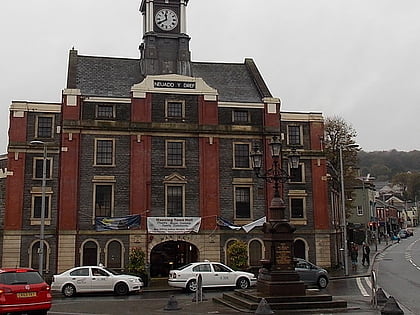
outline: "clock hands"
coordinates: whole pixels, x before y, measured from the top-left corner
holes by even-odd
[[[164,13],[165,17],[164,19],[157,22],[158,24],[162,24],[164,22],[168,20],[168,13],[166,12]]]

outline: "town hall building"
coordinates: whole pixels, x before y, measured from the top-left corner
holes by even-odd
[[[44,224],[44,273],[50,276],[75,266],[103,264],[108,267],[126,270],[130,249],[139,248],[145,252],[150,277],[167,277],[169,269],[188,263],[206,259],[229,263],[227,248],[235,240],[244,241],[248,247],[249,267],[258,266],[265,251],[261,226],[273,195],[273,185],[256,176],[251,165],[250,154],[255,144],[263,149],[265,167],[270,167],[271,157],[268,145],[274,135],[282,139],[282,168],[292,176],[282,187],[288,218],[296,226],[294,254],[326,267],[337,264],[339,252],[329,202],[326,163],[322,145],[324,131],[322,114],[318,113],[282,112],[280,99],[272,95],[253,60],[245,59],[242,63],[192,62],[186,25],[188,0],[143,0],[140,9],[143,20],[143,38],[138,59],[86,56],[73,49],[69,52],[67,84],[58,103],[13,102],[10,106],[9,140],[5,173],[5,206],[1,217],[0,256],[3,266],[25,266],[38,268],[40,225]],[[299,169],[291,171],[287,157],[293,149],[300,154]]]

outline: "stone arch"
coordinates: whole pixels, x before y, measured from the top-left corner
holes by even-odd
[[[182,240],[168,240],[157,244],[151,249],[150,254],[150,277],[167,277],[169,274],[169,270],[176,268],[191,262],[195,262],[198,260],[199,252],[197,246],[191,242]]]
[[[105,256],[105,266],[115,269],[124,269],[124,259],[125,249],[124,245],[122,241],[118,239],[111,239],[106,242],[104,250]],[[115,243],[119,243],[119,253],[115,252],[118,250],[117,248],[110,248],[111,245],[112,247]]]
[[[250,267],[255,266],[259,266],[261,265],[260,260],[264,258],[264,243],[258,238],[254,238],[248,241],[248,264]]]
[[[79,251],[80,257],[80,266],[89,265],[99,265],[100,261],[100,252],[101,250],[98,242],[94,239],[89,238],[85,240],[81,243]],[[96,255],[95,253],[96,250]]]
[[[293,245],[294,257],[306,259],[307,261],[309,251],[309,247],[307,242],[305,239],[301,238],[296,238]]]
[[[32,241],[28,249],[29,263],[29,267],[32,268],[39,270],[39,256],[38,252],[40,245],[40,240],[35,240],[33,241]],[[49,261],[51,250],[50,245],[45,239],[44,241],[44,270],[47,274],[48,273],[50,268],[50,264]]]

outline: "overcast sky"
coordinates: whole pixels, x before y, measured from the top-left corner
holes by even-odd
[[[187,25],[193,61],[243,62],[245,58],[253,58],[273,95],[282,99],[282,110],[322,112],[325,117],[340,116],[354,127],[358,134],[357,141],[364,151],[396,149],[406,151],[420,149],[420,64],[420,0],[190,0],[187,11]],[[6,153],[9,109],[12,100],[60,102],[62,89],[66,86],[68,52],[74,46],[81,55],[90,55],[137,58],[142,35],[142,17],[138,9],[142,0],[0,0],[0,153]]]

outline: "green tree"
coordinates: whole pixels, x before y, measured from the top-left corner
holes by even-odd
[[[247,245],[245,242],[237,240],[233,242],[228,246],[227,251],[229,259],[229,265],[232,269],[237,270],[245,270],[248,266],[248,250]]]
[[[128,266],[128,272],[131,273],[139,275],[144,275],[146,274],[145,255],[144,251],[140,248],[139,247],[135,247],[130,250],[129,257]]]

